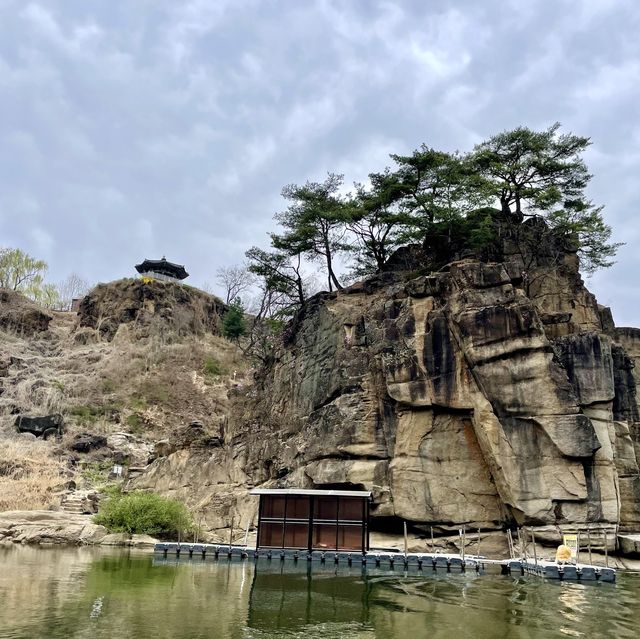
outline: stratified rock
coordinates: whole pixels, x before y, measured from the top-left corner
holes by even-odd
[[[72,545],[89,545],[99,543],[108,532],[105,528],[94,523],[91,516],[81,515],[75,515],[64,512],[33,510],[35,511],[10,511],[0,512],[0,542],[61,544]]]
[[[640,557],[640,534],[625,534],[621,535],[618,535],[618,541],[619,549],[623,555],[633,557]]]
[[[183,437],[178,451],[156,460],[132,485],[177,496],[191,504],[212,528],[253,525],[258,502],[247,494],[251,486],[364,489],[372,491],[372,529],[394,527],[404,519],[415,530],[455,531],[461,526],[497,530],[514,523],[541,526],[556,542],[559,527],[605,531],[611,544],[618,530],[640,531],[640,429],[637,392],[640,331],[614,329],[580,278],[574,246],[563,255],[543,246],[538,257],[524,254],[511,237],[506,238],[501,262],[489,263],[473,259],[456,260],[437,272],[412,278],[399,267],[341,292],[313,296],[288,327],[269,367],[259,372],[255,386],[234,395],[229,419],[214,446],[194,447],[186,440],[203,441],[202,432]],[[408,251],[406,263],[414,262],[420,251]]]

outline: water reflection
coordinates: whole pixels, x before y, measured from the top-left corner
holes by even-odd
[[[393,637],[480,637],[636,637],[640,608],[640,575],[621,575],[618,585],[544,582],[538,579],[425,571],[423,575],[340,566],[261,560],[254,562],[153,559],[146,553],[82,549],[48,550],[29,548],[0,549],[0,639],[52,638],[237,639],[344,637],[387,639]]]

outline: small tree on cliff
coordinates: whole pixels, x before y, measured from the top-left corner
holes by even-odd
[[[66,279],[58,284],[57,289],[59,296],[59,306],[61,310],[71,310],[73,299],[83,297],[88,293],[91,288],[88,281],[75,273],[71,273]]]
[[[227,338],[233,341],[237,341],[240,337],[244,335],[246,331],[246,325],[244,315],[244,310],[240,298],[237,297],[229,306],[223,320],[223,335]]]
[[[487,193],[498,200],[504,214],[521,222],[525,215],[544,214],[568,201],[584,199],[584,191],[591,177],[581,155],[590,144],[589,138],[559,133],[560,124],[556,123],[547,129],[539,132],[523,127],[497,134],[476,146],[470,157],[472,164],[485,179],[484,188]]]
[[[430,234],[440,230],[442,225],[461,217],[471,210],[486,202],[487,196],[478,189],[479,182],[469,166],[459,154],[439,151],[423,145],[409,156],[390,155],[398,166],[394,174],[399,186],[397,193],[401,200],[403,209],[412,215],[414,225],[424,234]]]
[[[255,275],[249,271],[247,267],[234,265],[229,267],[221,267],[216,272],[216,282],[225,290],[225,302],[228,304],[237,297],[249,290],[255,283]]]
[[[281,250],[266,251],[257,247],[253,247],[245,253],[248,260],[248,270],[258,277],[258,286],[263,292],[261,305],[264,309],[264,316],[291,315],[294,310],[304,304],[306,298],[304,278],[300,254],[292,256]]]
[[[405,189],[396,176],[388,169],[381,173],[373,173],[369,175],[370,187],[366,188],[361,184],[356,184],[356,195],[350,198],[348,205],[348,220],[346,224],[348,230],[355,239],[355,243],[348,245],[351,252],[355,254],[356,264],[353,274],[365,274],[380,271],[392,252],[403,243],[402,229],[410,222],[410,218],[399,206]]]
[[[285,211],[276,215],[276,219],[284,229],[284,233],[272,235],[272,244],[274,248],[291,256],[302,255],[311,260],[320,260],[326,265],[329,290],[343,289],[335,272],[334,262],[337,253],[347,248],[344,243],[345,225],[349,218],[349,208],[339,193],[344,176],[330,173],[324,182],[307,182],[301,186],[293,184],[284,187],[281,195],[291,203]]]

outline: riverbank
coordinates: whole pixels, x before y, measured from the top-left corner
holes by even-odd
[[[33,510],[31,511],[10,511],[0,512],[0,545],[22,544],[27,545],[93,546],[114,546],[152,549],[159,540],[147,535],[131,535],[124,533],[111,533],[103,526],[94,523],[92,515],[75,514],[61,511]],[[498,559],[508,556],[503,532],[494,531],[482,534],[481,546],[480,550],[482,555]],[[404,539],[400,536],[387,534],[371,533],[371,546],[376,547],[403,549]],[[609,554],[608,565],[619,570],[640,571],[640,559],[624,556]],[[456,547],[457,536],[436,538],[433,550],[446,553],[457,552]],[[407,548],[409,552],[427,552],[424,540],[409,536]],[[537,544],[538,557],[552,557],[555,549]],[[593,551],[593,564],[605,565],[604,555]],[[201,542],[224,543],[228,540],[210,538],[205,533],[202,537]],[[467,553],[477,552],[477,546],[471,534]],[[247,547],[255,547],[255,532],[251,531],[247,539]],[[234,544],[239,542],[234,537]]]
[[[0,512],[0,544],[45,544],[78,546],[79,545],[96,545],[150,548],[159,540],[147,535],[130,535],[123,533],[111,533],[103,526],[95,524],[92,515],[73,514],[60,511],[34,510],[32,511],[12,511]]]

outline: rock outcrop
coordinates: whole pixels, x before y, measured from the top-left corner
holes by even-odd
[[[104,527],[93,523],[92,517],[78,514],[74,515],[66,512],[44,511],[6,511],[0,513],[0,542],[64,544],[69,545],[82,545],[99,543],[109,533]]]
[[[141,547],[152,547],[158,540],[147,535],[132,535],[124,533],[115,533],[109,534],[105,527],[95,524],[91,515],[75,514],[68,512],[44,511],[35,510],[31,511],[10,511],[0,512],[0,544],[16,543],[25,544],[86,545],[99,545]]]
[[[223,302],[214,296],[189,286],[157,280],[124,279],[104,284],[99,284],[81,301],[78,313],[80,327],[86,327],[97,330],[102,338],[112,340],[121,326],[134,325],[139,329],[142,336],[151,332],[169,332],[177,337],[207,334],[220,335],[221,318],[226,308]],[[79,331],[77,339],[82,339],[83,334]]]
[[[21,335],[30,336],[46,331],[52,318],[52,316],[36,304],[30,301],[20,293],[5,289],[0,289],[0,330],[5,331],[11,331]]]
[[[587,527],[611,534],[640,530],[640,429],[636,360],[640,355],[640,330],[615,328],[607,310],[599,306],[580,278],[576,252],[544,253],[533,259],[508,240],[498,263],[471,259],[454,261],[440,271],[415,277],[389,272],[338,293],[322,293],[311,299],[286,332],[286,341],[249,393],[239,393],[218,447],[203,451],[179,451],[156,461],[136,485],[155,488],[185,498],[212,527],[229,526],[231,518],[248,524],[255,516],[255,505],[246,490],[254,485],[365,489],[373,491],[373,528],[392,529],[405,519],[416,529],[434,526],[442,532],[464,526],[494,530],[515,523],[522,525]]]

